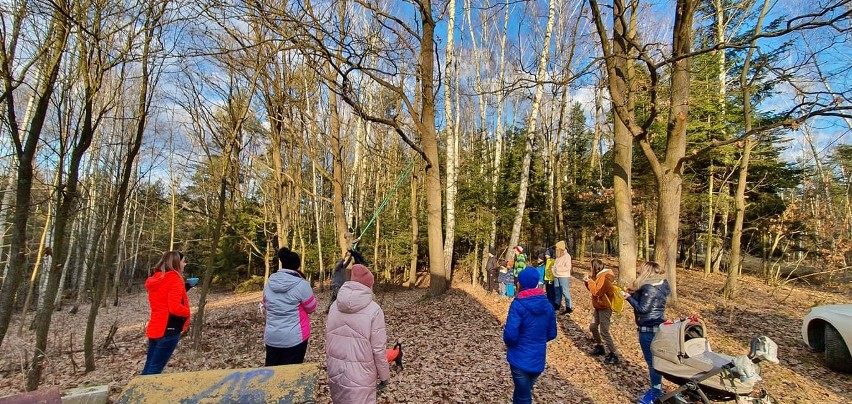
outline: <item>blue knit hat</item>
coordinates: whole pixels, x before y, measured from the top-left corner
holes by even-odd
[[[534,288],[538,285],[539,277],[539,273],[534,267],[528,266],[523,270],[522,270],[518,276],[518,280],[520,285],[522,289],[529,289]]]

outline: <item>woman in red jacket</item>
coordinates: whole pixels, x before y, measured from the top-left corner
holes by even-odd
[[[183,332],[189,327],[190,307],[183,276],[183,270],[186,264],[183,254],[175,250],[165,253],[154,269],[153,273],[145,282],[151,311],[151,315],[146,331],[146,335],[149,340],[146,362],[141,375],[160,374],[174,351]]]

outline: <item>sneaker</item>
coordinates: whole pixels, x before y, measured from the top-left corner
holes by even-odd
[[[561,313],[565,315],[570,315],[573,311],[573,309],[571,308],[567,308]]]
[[[661,390],[652,388],[644,393],[644,395],[639,398],[637,402],[640,404],[652,404],[659,398],[663,396],[663,392]]]
[[[593,350],[589,352],[589,355],[594,356],[601,356],[606,354],[605,350],[603,346],[604,345],[595,345],[597,346]]]
[[[604,359],[604,364],[618,364],[620,361],[618,357],[618,356],[613,353],[611,353]]]

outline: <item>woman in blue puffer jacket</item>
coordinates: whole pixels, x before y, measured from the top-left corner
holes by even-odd
[[[555,339],[557,332],[555,313],[552,305],[548,300],[544,291],[538,288],[539,274],[535,268],[527,266],[518,276],[518,282],[522,289],[510,306],[503,336],[507,349],[507,361],[509,362],[514,384],[513,403],[532,403],[532,389],[537,379],[544,370],[546,358],[546,346],[548,341]]]
[[[656,372],[653,367],[651,348],[651,343],[659,329],[659,325],[665,322],[665,309],[667,297],[670,293],[670,288],[665,276],[665,271],[656,262],[648,261],[643,264],[631,288],[626,292],[622,292],[626,300],[630,303],[634,310],[635,320],[638,327],[639,342],[648,367],[651,388],[637,401],[642,404],[650,404],[663,395],[661,375]]]

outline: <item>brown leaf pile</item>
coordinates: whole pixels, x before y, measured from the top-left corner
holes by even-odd
[[[385,310],[390,344],[399,339],[404,342],[405,370],[392,370],[391,385],[379,396],[380,403],[506,403],[511,401],[512,385],[501,330],[510,303],[469,284],[459,284],[439,298],[426,298],[424,289],[378,291],[375,298]],[[776,291],[755,279],[745,278],[740,299],[725,305],[717,293],[725,279],[720,275],[704,276],[691,271],[679,272],[680,305],[669,310],[669,318],[698,313],[706,320],[712,349],[733,355],[744,353],[752,336],[766,334],[779,344],[780,365],[763,365],[765,388],[782,402],[852,402],[852,376],[835,373],[826,369],[819,354],[811,353],[802,345],[800,333],[801,319],[812,305],[848,302],[850,296],[808,290]],[[638,345],[631,309],[614,317],[613,335],[622,357],[620,365],[603,365],[601,357],[591,357],[586,352],[593,348],[587,329],[592,316],[590,297],[579,279],[586,267],[575,262],[575,279],[571,287],[575,310],[571,316],[558,315],[559,337],[548,346],[547,367],[535,386],[535,402],[545,403],[630,402],[647,388],[647,369]],[[98,354],[96,371],[84,373],[82,347],[86,306],[76,316],[63,311],[54,314],[49,359],[42,386],[56,386],[64,389],[88,385],[111,384],[114,399],[129,380],[137,375],[144,363],[146,344],[143,329],[148,314],[145,294],[126,296],[119,307],[102,308],[96,333],[99,346],[114,321],[119,328],[113,344]],[[191,351],[189,341],[182,341],[165,372],[262,366],[264,358],[263,332],[264,320],[257,310],[260,293],[238,295],[222,293],[211,296],[201,352]],[[17,316],[0,351],[0,396],[22,391],[25,384],[25,369],[32,353],[32,332],[16,335]],[[311,316],[313,331],[306,360],[324,363],[325,311],[329,296],[327,292],[319,294],[320,308]],[[320,378],[318,402],[329,403],[327,381]],[[190,292],[190,300],[197,300],[197,292]]]

